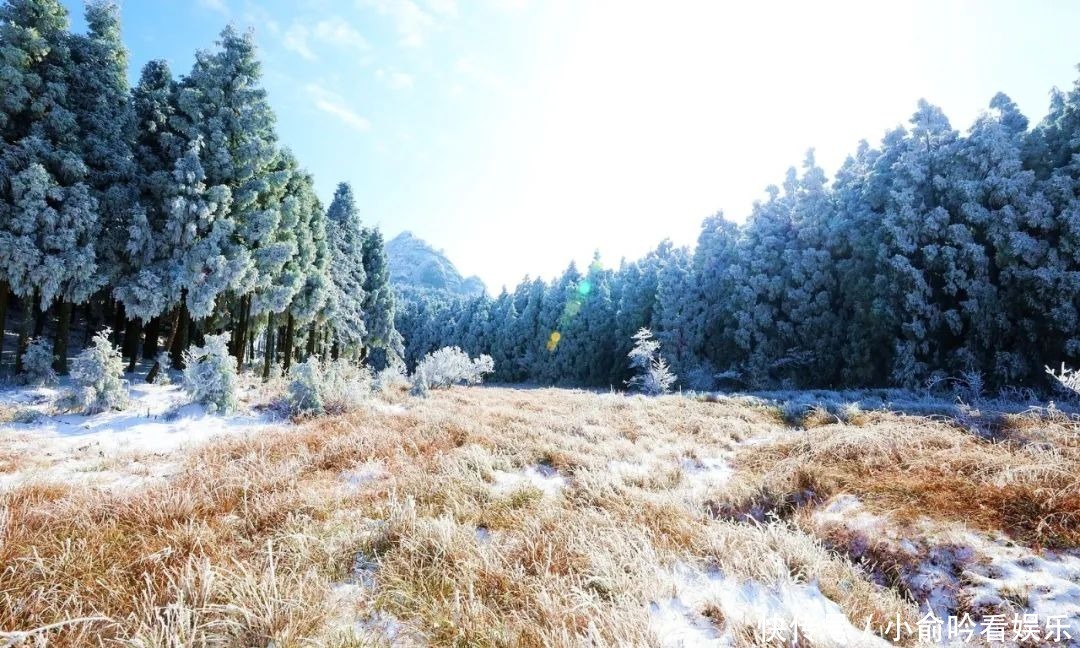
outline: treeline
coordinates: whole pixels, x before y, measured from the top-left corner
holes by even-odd
[[[114,1],[92,0],[86,4],[87,34],[71,33],[66,9],[56,0],[5,0],[0,13],[0,330],[11,306],[20,314],[16,371],[30,338],[52,331],[57,371],[66,372],[71,329],[80,324],[89,334],[110,325],[133,369],[139,357],[155,359],[160,349],[170,350],[178,367],[183,349],[210,333],[231,332],[230,350],[241,366],[261,356],[264,374],[313,353],[359,359],[377,355],[384,364],[401,355],[402,342],[394,327],[394,301],[380,232],[362,227],[349,185],[340,185],[327,211],[316,196],[312,177],[279,142],[251,34],[225,28],[215,50],[198,52],[191,72],[176,79],[165,61],[147,63],[135,88],[128,87],[128,57],[121,38],[119,10]]]
[[[894,129],[875,147],[863,142],[830,183],[810,152],[800,170],[789,170],[781,187],[771,186],[741,227],[718,214],[705,220],[693,251],[664,243],[643,259],[605,270],[598,260],[582,273],[573,264],[554,282],[527,279],[511,292],[469,301],[413,293],[398,314],[398,326],[408,341],[406,356],[410,363],[434,348],[456,344],[471,354],[488,353],[495,359],[496,380],[620,387],[629,378],[626,357],[635,330],[650,326],[683,387],[705,389],[725,386],[764,387],[914,386],[967,372],[980,372],[988,384],[1031,384],[1044,378],[1044,367],[1080,361],[1080,81],[1069,93],[1053,92],[1048,116],[1033,129],[1009,97],[999,93],[965,135],[954,130],[940,109],[921,101],[908,126]]]

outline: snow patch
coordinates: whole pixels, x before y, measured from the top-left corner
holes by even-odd
[[[387,474],[384,464],[380,461],[368,461],[357,464],[352,470],[344,471],[342,475],[349,486],[353,488],[360,488],[368,484],[381,478]]]
[[[904,569],[902,574],[905,584],[919,602],[922,614],[931,609],[938,618],[945,618],[956,612],[962,600],[976,622],[986,615],[1005,614],[1010,620],[1013,614],[1035,614],[1043,623],[1052,616],[1064,617],[1063,624],[1074,639],[1080,639],[1080,552],[1038,552],[1010,541],[1003,536],[992,537],[966,530],[933,527],[928,520],[922,522],[917,536],[909,533],[902,536],[888,525],[886,519],[861,510],[861,503],[852,495],[840,495],[813,514],[814,523],[839,525],[856,532],[845,549],[857,558],[869,551],[871,542],[883,543],[909,558],[911,566]]]
[[[669,598],[651,602],[649,607],[650,627],[663,646],[689,648],[734,645],[733,626],[752,627],[766,634],[775,629],[777,638],[793,639],[796,627],[799,636],[807,638],[816,646],[889,646],[887,642],[852,625],[838,605],[823,595],[816,585],[787,582],[767,586],[755,581],[740,581],[727,577],[718,570],[698,570],[680,563],[672,571],[673,595]],[[711,608],[723,622],[724,627],[718,627],[706,614]]]
[[[498,470],[493,471],[492,491],[497,494],[504,495],[526,487],[538,489],[546,496],[552,496],[558,494],[567,484],[567,479],[553,467],[543,464],[536,464],[528,466],[520,472],[514,473]]]
[[[19,420],[31,422],[13,422],[0,425],[0,440],[14,450],[24,452],[27,465],[25,469],[0,475],[0,489],[33,479],[58,479],[115,486],[131,486],[150,478],[167,476],[152,464],[159,463],[137,455],[163,456],[182,447],[200,444],[218,436],[253,433],[274,427],[276,423],[269,416],[241,413],[225,416],[208,414],[203,406],[191,403],[179,386],[138,383],[129,386],[130,401],[125,409],[90,415],[56,412],[56,402],[71,384],[66,381],[56,388],[21,388],[0,390],[0,404],[18,408],[20,413],[33,413],[32,417],[19,416]],[[130,475],[112,473],[123,466]]]
[[[703,458],[685,458],[680,461],[680,467],[682,471],[683,480],[694,493],[725,484],[732,477],[733,471],[726,459],[718,457],[705,457]]]

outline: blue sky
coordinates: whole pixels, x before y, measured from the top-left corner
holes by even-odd
[[[479,274],[493,292],[527,275],[552,277],[574,258],[582,268],[597,248],[608,265],[640,256],[664,238],[691,245],[704,217],[721,209],[736,222],[745,219],[753,202],[812,146],[830,175],[863,137],[876,142],[888,128],[907,120],[921,96],[943,107],[955,127],[965,130],[998,90],[1010,95],[1033,122],[1044,115],[1051,86],[1071,87],[1080,61],[1080,3],[1065,0],[861,2],[758,2],[585,0],[125,0],[122,11],[134,80],[147,60],[165,58],[179,75],[190,69],[195,49],[211,47],[225,23],[254,28],[281,139],[314,174],[324,201],[339,181],[352,182],[365,220],[381,227],[388,238],[407,228],[445,251],[465,274]],[[76,28],[81,28],[81,0],[66,0]]]

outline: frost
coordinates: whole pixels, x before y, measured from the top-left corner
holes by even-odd
[[[74,387],[72,394],[72,401],[83,408],[86,413],[94,413],[122,409],[128,402],[127,384],[123,377],[125,366],[120,351],[109,340],[111,330],[106,328],[94,336],[91,346],[71,360],[71,376]]]
[[[230,355],[227,348],[229,334],[224,333],[216,335],[207,335],[203,347],[192,347],[184,352],[184,388],[196,402],[206,405],[211,413],[219,412],[228,415],[236,410],[238,402],[238,378],[235,358]]]

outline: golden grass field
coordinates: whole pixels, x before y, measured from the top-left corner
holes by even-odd
[[[1034,412],[987,417],[982,437],[952,419],[846,408],[840,415],[818,408],[794,420],[765,400],[746,398],[641,397],[562,390],[491,388],[437,390],[424,400],[394,392],[387,403],[244,436],[225,437],[178,453],[140,457],[142,463],[177,463],[169,476],[116,486],[28,478],[0,492],[0,646],[115,646],[175,648],[213,646],[674,646],[663,621],[685,622],[720,645],[774,645],[751,608],[718,591],[738,591],[774,603],[779,615],[807,615],[799,600],[835,603],[855,628],[916,624],[926,599],[945,600],[950,611],[1008,613],[1036,608],[1049,594],[1013,588],[995,600],[978,596],[1007,552],[1020,565],[1046,564],[1067,575],[1080,538],[1080,427],[1069,416]],[[31,461],[29,449],[0,443],[0,470],[11,472]],[[800,646],[853,645],[820,634],[799,638]],[[898,642],[917,645],[911,629]]]

